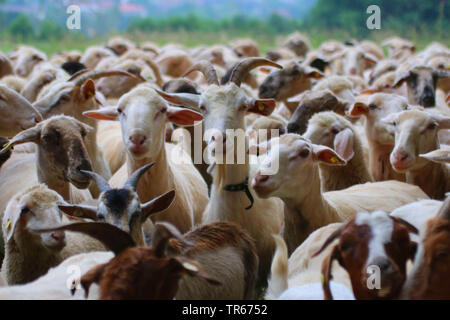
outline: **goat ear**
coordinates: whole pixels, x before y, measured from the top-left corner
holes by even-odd
[[[247,112],[249,112],[265,116],[269,116],[274,111],[276,104],[275,100],[273,99],[254,99],[249,103],[248,107]]]
[[[371,95],[376,93],[380,91],[379,90],[375,88],[369,88],[365,89],[358,93],[361,95]]]
[[[190,126],[194,125],[196,121],[201,121],[203,120],[203,116],[199,113],[189,109],[177,107],[168,107],[167,112],[167,114],[168,120],[178,125],[183,126]]]
[[[375,55],[369,53],[365,53],[364,56],[364,60],[365,58],[366,63],[370,63],[374,64],[378,62],[379,61],[377,57],[373,56]]]
[[[367,114],[369,110],[368,106],[365,103],[361,102],[355,102],[349,109],[347,112],[347,114],[349,117],[358,118],[362,115],[365,114]]]
[[[337,245],[332,249],[332,251],[329,256],[327,256],[324,260],[322,264],[322,286],[324,293],[324,300],[333,300],[332,292],[331,291],[330,286],[330,282],[333,278],[332,273],[332,269],[333,261],[336,260],[341,260],[341,257],[339,249]]]
[[[81,87],[81,91],[82,97],[86,100],[88,100],[95,96],[96,92],[95,87],[95,85],[92,79],[88,79]]]
[[[83,112],[82,114],[87,117],[98,120],[118,120],[118,116],[117,107],[113,106],[106,106],[108,107],[103,107],[97,110],[91,110]]]
[[[433,75],[438,78],[450,78],[450,70],[436,69],[433,71]]]
[[[206,272],[205,271],[200,264],[193,260],[181,256],[177,256],[172,259],[174,259],[180,263],[182,268],[183,268],[184,273],[185,273],[191,276],[195,276],[200,277],[206,280],[211,284],[216,285],[222,285],[222,283],[218,280],[212,277]]]
[[[9,210],[6,212],[12,212],[12,214],[11,214],[4,219],[5,222],[3,226],[3,231],[5,235],[7,243],[10,239],[11,239],[13,235],[18,222],[22,216],[23,214],[21,210],[16,203],[14,204],[15,208],[10,208],[13,210]]]
[[[85,292],[85,298],[87,299],[89,295],[89,290],[92,283],[96,283],[98,284],[109,263],[110,262],[102,264],[101,264],[94,267],[81,277],[80,282],[80,283],[83,288]],[[74,294],[76,290],[76,285],[72,290],[72,295]]]
[[[334,148],[337,153],[347,162],[351,160],[354,156],[354,152],[353,148],[354,142],[354,137],[353,132],[351,129],[347,128],[335,135],[334,144]]]
[[[344,166],[347,164],[346,160],[342,159],[340,155],[338,155],[335,151],[330,148],[326,147],[327,146],[315,145],[313,143],[313,159],[320,162],[328,165],[337,166]]]
[[[310,78],[317,79],[322,79],[324,76],[324,74],[318,70],[312,67],[306,67],[305,70],[305,75]]]
[[[439,126],[439,130],[446,129],[450,129],[450,117],[448,116],[438,115],[434,115],[434,117]]]
[[[62,204],[64,205],[58,205],[58,208],[66,214],[72,217],[81,218],[85,218],[93,220],[97,220],[97,211],[96,207],[84,205],[83,205]]]
[[[142,214],[141,218],[143,222],[144,221],[150,216],[165,210],[170,207],[175,197],[175,192],[176,191],[172,190],[142,205],[141,210],[142,210]]]
[[[409,71],[405,71],[398,74],[397,75],[392,85],[393,88],[399,88],[407,79],[410,75],[410,73]]]
[[[19,133],[6,144],[1,147],[3,147],[0,152],[0,154],[2,154],[6,152],[14,146],[16,145],[25,143],[30,142],[38,143],[40,139],[41,129],[41,125],[39,124],[31,128],[25,130]]]
[[[162,98],[171,103],[175,105],[184,106],[197,109],[200,99],[200,95],[185,93],[176,93],[178,94],[171,93],[167,93],[163,91],[156,89],[155,90]]]
[[[159,222],[155,224],[155,230],[152,237],[151,245],[155,253],[155,257],[166,257],[166,250],[168,243],[171,238],[175,238],[180,241],[189,246],[193,245],[189,241],[185,240],[183,236],[176,227],[169,223],[163,222]]]
[[[439,163],[450,163],[450,149],[440,149],[428,153],[426,154],[420,154],[420,157],[424,158],[431,161]]]
[[[416,234],[420,233],[419,232],[417,228],[405,220],[397,217],[390,216],[395,222],[400,224],[404,226],[410,232]]]

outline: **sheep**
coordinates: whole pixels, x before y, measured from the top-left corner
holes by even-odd
[[[435,106],[436,102],[435,95],[436,97],[436,88],[437,80],[442,79],[450,78],[450,71],[437,69],[424,65],[417,64],[409,67],[399,68],[397,72],[396,78],[393,84],[394,89],[402,86],[405,82],[407,85],[407,95],[409,103],[416,105],[421,105],[427,108]]]
[[[9,285],[18,284],[22,284],[30,282],[45,274],[49,268],[58,265],[62,260],[61,251],[66,244],[66,240],[64,232],[58,231],[36,235],[29,229],[61,224],[62,218],[62,213],[58,210],[57,203],[62,203],[62,197],[54,191],[49,189],[44,185],[38,184],[18,193],[11,199],[6,207],[3,217],[2,227],[3,239],[5,246],[5,256],[2,267],[2,275]]]
[[[330,76],[323,79],[318,82],[314,87],[314,91],[329,90],[338,98],[349,103],[355,102],[355,94],[354,85],[352,81],[349,77],[345,76],[339,76],[333,75],[335,76]]]
[[[385,58],[383,50],[378,46],[375,42],[367,40],[365,40],[360,43],[359,42],[359,47],[360,47],[366,52],[374,56],[379,61],[384,59]]]
[[[181,235],[173,225],[165,222],[157,222],[152,238],[151,247],[136,247],[132,237],[127,233],[111,225],[96,223],[97,230],[87,229],[87,224],[77,223],[56,228],[42,229],[38,232],[47,232],[51,230],[72,230],[88,234],[100,240],[115,253],[116,257],[102,265],[98,265],[80,278],[87,297],[91,283],[98,283],[100,287],[100,294],[99,299],[172,299],[176,296],[176,300],[197,299],[252,299],[256,277],[258,261],[253,240],[246,234],[244,230],[235,224],[220,222],[199,227],[185,235]],[[190,275],[198,275],[201,279],[188,277],[179,282],[183,270]],[[131,268],[136,262],[147,270]],[[126,273],[126,277],[115,277],[116,272]],[[145,272],[154,276],[142,278]]]
[[[369,147],[369,170],[374,181],[380,181],[392,179],[403,181],[405,180],[405,176],[394,171],[389,161],[389,156],[395,143],[391,125],[380,120],[389,114],[402,111],[410,108],[407,101],[404,97],[394,94],[376,93],[368,96],[364,95],[357,97],[357,101],[353,103],[346,113],[347,116],[354,118],[359,118],[363,115],[366,119],[365,124],[365,129],[367,140]]]
[[[9,58],[12,62],[14,66],[14,73],[20,77],[27,78],[38,65],[43,63],[48,60],[46,54],[34,48],[27,46],[21,46],[16,50],[9,54]]]
[[[202,120],[202,116],[196,112],[185,109],[170,107],[152,88],[145,86],[138,86],[120,98],[117,107],[107,107],[97,110],[87,111],[83,114],[89,117],[100,120],[120,120],[122,131],[122,137],[126,150],[126,164],[121,167],[110,180],[112,186],[123,185],[129,175],[147,163],[156,162],[155,170],[144,175],[138,187],[138,193],[141,201],[147,201],[169,189],[176,189],[177,195],[173,206],[154,219],[154,221],[164,220],[173,223],[180,231],[185,232],[191,229],[193,225],[200,223],[202,213],[208,201],[208,193],[206,184],[195,169],[189,156],[182,149],[176,159],[173,156],[174,145],[165,143],[165,128],[167,122],[173,122],[179,125],[193,125],[195,121]]]
[[[73,290],[72,287],[79,284],[81,274],[85,273],[95,266],[108,262],[114,256],[112,252],[89,252],[75,255],[65,260],[57,266],[50,269],[46,274],[32,282],[26,284],[0,287],[0,299],[5,300],[84,300],[86,299],[81,290]],[[97,284],[91,287],[89,300],[93,300],[97,299],[99,294]],[[69,283],[70,279],[74,282]]]
[[[121,75],[136,79],[135,75],[122,71],[115,70],[107,71],[90,71],[84,70],[65,81],[60,81],[42,91],[33,105],[45,118],[49,117],[53,115],[64,114],[72,116],[76,119],[86,123],[93,129],[88,133],[86,141],[86,146],[95,171],[106,177],[111,177],[111,172],[107,163],[104,157],[102,149],[98,147],[97,140],[97,122],[83,116],[83,112],[89,110],[96,109],[103,99],[97,92],[93,80],[111,76]],[[91,186],[90,191],[94,197],[98,197],[99,194],[96,186]]]
[[[286,132],[293,133],[303,134],[307,129],[308,122],[313,115],[318,112],[331,110],[340,114],[345,114],[345,110],[348,105],[346,101],[339,98],[329,90],[317,90],[305,92],[300,98],[300,102],[288,123]]]
[[[261,199],[255,196],[253,191],[248,183],[251,174],[248,156],[243,154],[244,159],[239,164],[221,162],[220,151],[215,156],[211,154],[210,172],[213,177],[213,183],[211,187],[210,200],[203,214],[203,223],[209,223],[217,221],[227,221],[234,222],[247,230],[256,241],[256,246],[260,263],[258,288],[266,282],[274,249],[274,242],[271,234],[278,233],[281,227],[283,210],[283,203],[278,199]],[[245,133],[245,124],[244,117],[247,112],[266,116],[271,114],[275,106],[275,101],[271,99],[250,99],[240,85],[252,69],[266,65],[281,69],[281,66],[263,58],[247,58],[235,67],[229,83],[220,86],[214,67],[206,61],[196,65],[189,71],[200,70],[205,76],[209,85],[200,95],[183,93],[173,94],[157,91],[163,98],[173,104],[186,106],[199,111],[203,114],[205,131],[210,132],[205,138],[209,148],[214,151],[223,150],[225,146],[230,151],[236,152],[236,148],[227,147],[226,142],[234,139],[233,135],[227,138],[226,130],[233,129],[235,133]]]
[[[10,75],[14,74],[14,72],[12,64],[8,57],[3,54],[0,51],[0,79],[8,75]]]
[[[308,66],[303,66],[295,62],[290,62],[281,70],[273,71],[264,81],[259,87],[259,97],[263,99],[275,99],[279,101],[284,101],[291,97],[310,89],[312,85],[311,80],[314,79],[321,79],[324,75],[317,70]],[[290,109],[291,113],[295,111]]]
[[[87,190],[82,191],[74,188],[85,189],[89,186],[90,180],[89,176],[81,172],[81,170],[91,170],[91,165],[83,139],[90,128],[86,125],[70,117],[64,116],[56,116],[39,123],[33,127],[23,131],[15,136],[0,152],[1,155],[13,146],[29,142],[37,143],[37,153],[13,153],[10,159],[4,163],[0,172],[0,186],[3,191],[0,195],[0,214],[2,218],[4,210],[9,200],[17,193],[37,183],[44,183],[51,189],[59,193],[68,202],[81,202],[92,197]]]
[[[315,144],[324,145],[335,150],[343,159],[347,161],[347,165],[342,167],[337,167],[320,164],[320,170],[321,186],[322,192],[338,190],[341,190],[354,185],[361,184],[372,181],[372,180],[364,159],[364,153],[362,143],[355,129],[351,123],[343,117],[333,112],[321,112],[313,116],[309,121],[307,130],[303,136]]]
[[[387,73],[395,71],[397,68],[398,64],[395,60],[389,59],[379,60],[378,62],[373,70],[371,71],[370,76],[368,83],[369,85],[373,85],[373,84],[378,78]]]
[[[7,137],[12,137],[21,131],[32,127],[42,120],[41,114],[25,99],[19,94],[6,86],[0,84],[0,136]]]
[[[438,164],[418,156],[440,148],[437,134],[439,129],[450,129],[450,117],[432,115],[424,111],[418,110],[408,110],[402,112],[389,115],[382,120],[395,127],[395,146],[390,155],[390,162],[394,170],[401,173],[406,173],[406,181],[422,188],[431,198],[438,199],[442,199],[446,192],[450,191],[450,171],[446,164]]]
[[[115,53],[111,50],[106,48],[95,46],[88,48],[80,60],[81,63],[86,66],[86,68],[91,70],[96,68],[97,65],[104,59],[111,57],[115,57]]]
[[[426,194],[417,187],[397,181],[389,181],[361,184],[342,190],[322,193],[318,164],[321,163],[333,166],[341,166],[347,163],[335,151],[327,147],[313,144],[298,134],[288,134],[271,140],[266,148],[269,152],[262,161],[252,181],[252,185],[258,196],[262,198],[277,197],[281,198],[285,204],[284,216],[285,220],[283,233],[290,253],[305,240],[308,235],[315,230],[330,223],[348,220],[361,210],[370,212],[377,209],[389,212],[402,205],[421,199],[427,199]],[[272,175],[265,175],[263,169],[272,167],[275,163],[279,163],[277,172]]]
[[[427,299],[437,300],[450,299],[450,284],[448,280],[449,251],[450,235],[450,198],[448,195],[435,217],[429,220],[426,224],[426,230],[421,239],[415,261],[414,267],[409,276],[400,297],[403,299],[423,300]]]
[[[108,42],[106,46],[106,48],[107,48],[113,51],[116,55],[121,56],[130,50],[135,49],[136,45],[132,42],[129,40],[122,37],[112,37]]]

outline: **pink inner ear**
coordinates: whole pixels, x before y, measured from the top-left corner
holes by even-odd
[[[334,140],[334,148],[337,153],[346,161],[350,161],[353,157],[354,156],[354,152],[353,148],[354,140],[353,132],[348,128],[345,129],[337,134]]]
[[[201,114],[191,110],[183,108],[173,107],[169,107],[167,111],[168,119],[172,122],[178,125],[185,126],[189,126],[194,125],[196,121],[201,121],[203,120],[203,116]]]
[[[271,99],[260,99],[256,100],[253,100],[250,105],[247,111],[265,116],[269,115],[274,111],[276,104],[275,100]]]
[[[328,147],[320,146],[316,146],[314,147],[314,151],[315,157],[317,160],[330,165],[346,165],[346,161],[339,156],[339,155],[329,148]]]
[[[348,112],[348,115],[354,117],[358,117],[363,114],[367,112],[367,109],[365,105],[361,103],[355,103],[350,109]]]

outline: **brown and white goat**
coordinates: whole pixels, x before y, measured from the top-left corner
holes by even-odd
[[[91,283],[99,283],[101,300],[119,299],[174,299],[180,300],[189,299],[253,299],[258,261],[253,240],[238,225],[227,223],[218,223],[202,226],[182,236],[172,224],[158,221],[155,226],[155,231],[152,236],[151,247],[134,247],[135,243],[129,234],[109,224],[103,223],[77,223],[56,228],[42,229],[38,232],[49,232],[49,230],[70,230],[86,233],[101,241],[117,255],[105,264],[98,265],[82,276],[81,281],[87,296]],[[197,278],[181,278],[186,274]],[[95,229],[90,225],[95,224]]]
[[[406,278],[406,264],[409,259],[413,260],[416,252],[417,244],[409,239],[409,232],[417,234],[417,229],[406,221],[392,217],[382,211],[378,211],[371,213],[360,213],[353,219],[332,233],[315,256],[320,254],[326,249],[337,239],[338,243],[333,248],[327,258],[323,259],[322,270],[325,299],[333,299],[328,282],[333,278],[332,273],[333,260],[337,260],[342,267],[347,270],[350,278],[355,298],[360,300],[375,299],[394,299],[398,297]]]

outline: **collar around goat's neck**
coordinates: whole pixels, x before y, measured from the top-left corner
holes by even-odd
[[[233,192],[237,192],[244,191],[250,201],[251,202],[249,206],[244,209],[248,210],[252,208],[254,203],[254,199],[250,191],[248,186],[248,182],[249,178],[247,176],[246,178],[244,181],[244,182],[237,184],[230,184],[225,186],[224,189],[226,191]]]

